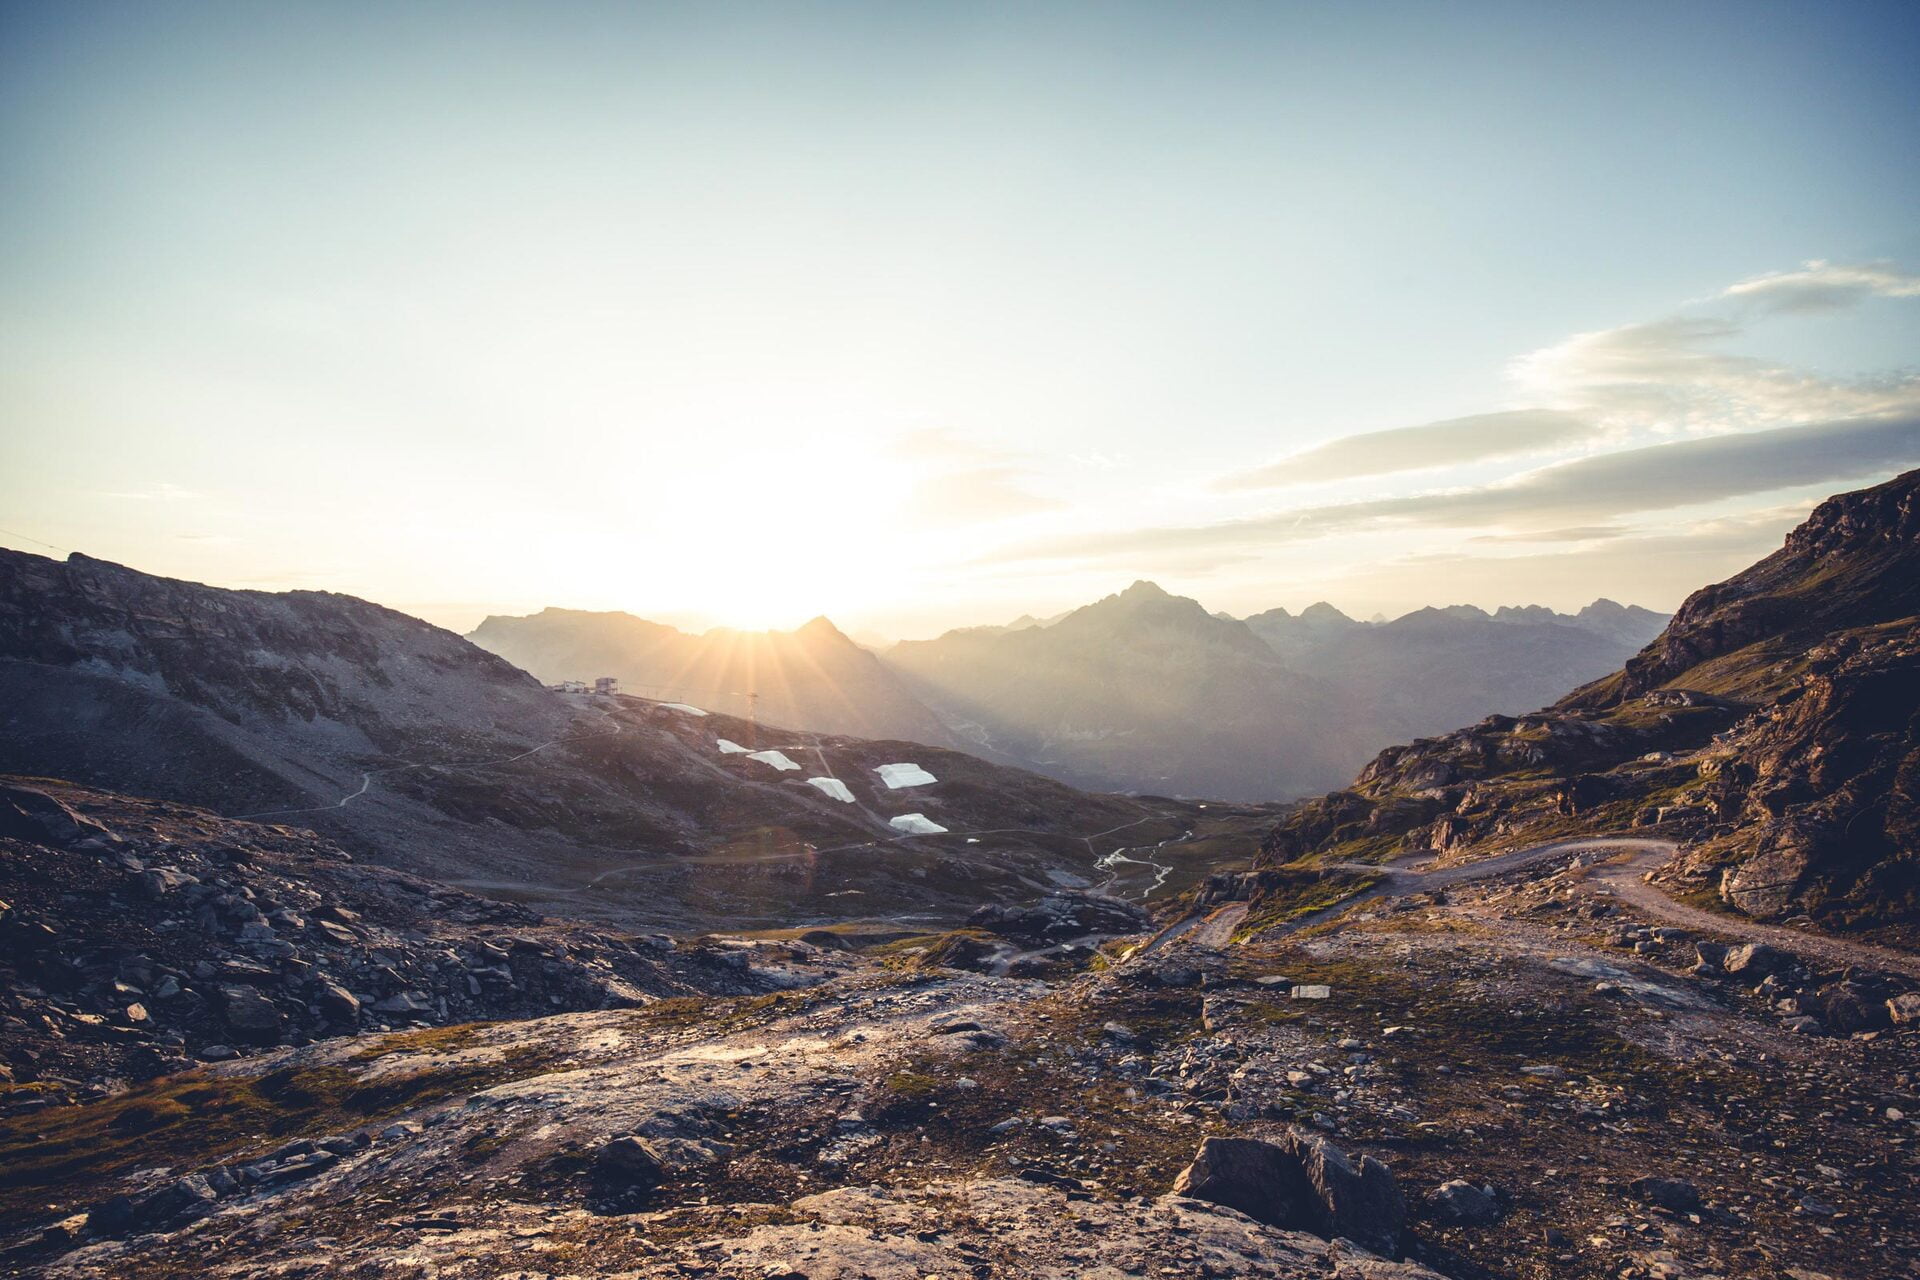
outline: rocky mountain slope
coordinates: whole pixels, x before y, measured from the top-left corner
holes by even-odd
[[[32,779],[0,780],[0,1056],[5,1082],[19,1087],[0,1106],[14,1115],[102,1093],[101,1081],[150,1078],[193,1065],[356,1032],[541,1016],[557,1011],[633,1007],[661,997],[753,993],[794,985],[791,971],[747,966],[738,951],[677,944],[664,935],[620,935],[541,918],[523,906],[471,894],[400,872],[355,863],[340,847],[309,832],[224,820],[203,810]]]
[[[757,713],[767,722],[832,734],[913,741],[936,746],[959,746],[939,719],[907,690],[893,672],[822,617],[792,632],[748,632],[719,628],[695,635],[619,612],[591,612],[550,608],[526,617],[490,616],[466,638],[549,683],[615,675],[629,691],[661,701],[679,701],[744,717],[755,710],[746,695],[758,694]]]
[[[1830,927],[1881,926],[1911,929],[1920,911],[1920,745],[1920,471],[1824,502],[1778,551],[1739,575],[1693,594],[1658,638],[1617,671],[1534,715],[1490,717],[1466,729],[1381,752],[1350,789],[1318,799],[1280,825],[1266,843],[1263,865],[1374,856],[1430,846],[1454,856],[1553,832],[1643,827],[1685,838],[1685,853],[1662,875],[1734,910],[1769,919],[1808,913]]]
[[[1437,730],[1493,712],[1530,710],[1615,667],[1658,631],[1662,616],[1600,600],[1571,616],[1533,607],[1490,614],[1468,606],[1424,609],[1381,625],[1355,621],[1324,602],[1295,615],[1279,608],[1236,621],[1145,583],[1042,626],[968,629],[888,649],[885,660],[904,673],[918,694],[983,751],[1082,785],[1283,800],[1338,784],[1385,742]]]
[[[1199,604],[1143,582],[1043,627],[1006,631],[955,631],[933,641],[903,642],[886,652],[886,660],[975,747],[1083,785],[1242,798],[1273,798],[1301,794],[1369,748],[1364,725],[1356,726],[1334,690],[1293,670],[1243,623],[1209,615]]]
[[[330,594],[234,592],[163,579],[79,556],[63,562],[6,551],[0,564],[0,768],[317,829],[356,856],[579,916],[686,929],[910,914],[958,921],[984,902],[1022,900],[1053,886],[1107,882],[1098,860],[1125,845],[1223,835],[1236,821],[1230,810],[1081,793],[1051,780],[922,744],[801,734],[639,699],[563,695],[459,637],[379,606]],[[936,781],[894,789],[878,769],[913,762]],[[724,749],[722,741],[782,751],[778,758]],[[893,818],[924,816],[922,831],[902,830]],[[1248,831],[1260,816],[1248,811],[1236,819]]]
[[[1536,606],[1504,607],[1492,615],[1472,606],[1428,607],[1377,625],[1355,622],[1323,602],[1292,618],[1279,609],[1247,619],[1248,626],[1286,657],[1289,663],[1341,690],[1367,719],[1379,742],[1436,732],[1490,713],[1520,713],[1546,705],[1572,688],[1610,670],[1658,634],[1665,616],[1601,599],[1570,616]]]

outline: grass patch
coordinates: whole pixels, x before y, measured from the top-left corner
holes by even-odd
[[[150,1081],[124,1094],[83,1104],[48,1108],[0,1124],[0,1224],[13,1227],[102,1198],[109,1183],[133,1169],[160,1166],[184,1170],[267,1150],[293,1138],[323,1136],[361,1127],[409,1109],[512,1080],[545,1073],[539,1049],[523,1049],[497,1059],[440,1070],[429,1069],[365,1081],[345,1066],[288,1067],[254,1078],[190,1071]]]
[[[410,1053],[427,1054],[449,1054],[473,1045],[485,1030],[497,1024],[488,1021],[427,1028],[381,1036],[376,1043],[353,1053],[353,1061],[372,1061],[396,1054]]]
[[[1261,892],[1234,934],[1234,942],[1244,942],[1272,929],[1331,908],[1351,899],[1383,882],[1385,875],[1359,872],[1290,872],[1284,870],[1263,874]],[[1269,887],[1266,881],[1274,877],[1282,877]]]

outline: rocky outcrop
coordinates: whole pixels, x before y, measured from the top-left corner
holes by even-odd
[[[1788,536],[1782,549],[1727,581],[1704,588],[1688,598],[1659,637],[1627,665],[1620,677],[1597,684],[1582,700],[1594,704],[1618,703],[1670,683],[1703,664],[1764,640],[1780,638],[1801,649],[1817,645],[1826,635],[1877,621],[1909,618],[1920,613],[1920,575],[1915,572],[1916,543],[1920,543],[1920,472],[1910,472],[1886,484],[1828,499]]]
[[[1352,1159],[1324,1137],[1293,1128],[1274,1141],[1239,1138],[1208,1138],[1203,1140],[1192,1163],[1176,1178],[1172,1192],[1233,1207],[1258,1221],[1333,1238],[1348,1238],[1385,1257],[1397,1256],[1406,1218],[1405,1204],[1390,1170],[1369,1156]]]

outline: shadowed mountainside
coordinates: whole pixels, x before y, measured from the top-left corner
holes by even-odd
[[[560,694],[460,637],[388,609],[331,593],[231,591],[160,578],[78,555],[64,562],[0,551],[0,771],[47,776],[320,830],[354,854],[475,889],[598,918],[686,927],[792,923],[864,915],[961,919],[981,903],[1025,898],[1056,884],[1104,880],[1095,858],[1125,843],[1154,843],[1195,827],[1195,805],[1086,794],[1048,779],[925,744],[803,734],[762,723],[760,746],[781,748],[792,768],[718,746],[748,741],[754,727],[730,717],[697,715],[640,699]],[[918,762],[939,781],[896,791],[876,772],[881,764]],[[911,835],[890,821],[916,812],[945,832]],[[1130,834],[1095,847],[1085,837],[1117,827]],[[851,798],[843,801],[808,779],[838,780]]]

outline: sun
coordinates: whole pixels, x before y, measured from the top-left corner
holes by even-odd
[[[911,510],[912,475],[886,456],[816,438],[750,451],[695,483],[677,482],[655,493],[647,515],[648,535],[640,550],[629,544],[600,562],[608,587],[649,607],[711,618],[715,624],[748,630],[790,629],[818,615],[861,608],[885,597],[915,560],[919,541]]]

